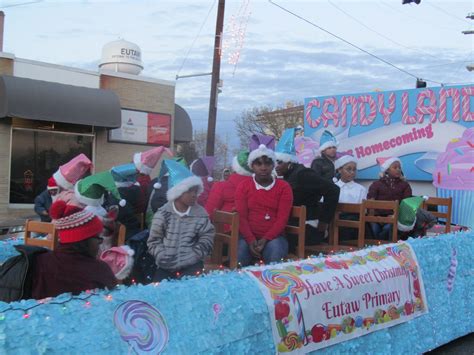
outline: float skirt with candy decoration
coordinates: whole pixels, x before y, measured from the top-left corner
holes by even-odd
[[[474,252],[474,232],[443,235],[433,238],[410,239],[405,243],[386,245],[383,253],[379,247],[365,249],[357,254],[341,254],[322,263],[320,258],[309,258],[298,262],[251,268],[252,272],[258,272],[273,286],[275,301],[272,315],[257,283],[246,271],[220,272],[179,281],[164,282],[145,286],[120,287],[113,291],[91,291],[72,297],[68,294],[41,301],[31,300],[13,303],[0,303],[0,353],[68,353],[115,354],[137,353],[188,354],[248,353],[271,354],[278,352],[306,353],[309,345],[322,345],[334,343],[335,339],[377,329],[369,334],[318,349],[318,354],[352,353],[405,354],[423,353],[474,331],[474,310],[471,297],[474,281],[472,270],[472,256]],[[347,273],[351,268],[382,264],[389,256],[410,273],[410,283],[414,301],[408,304],[393,302],[380,307],[369,317],[345,314],[340,321],[309,323],[310,317],[298,308],[298,301],[302,306],[306,297],[300,293],[296,299],[293,291],[310,287],[301,282],[303,275],[331,273]],[[282,342],[274,343],[271,321],[274,317],[279,322]],[[408,321],[384,328],[425,307],[430,310]],[[276,267],[288,269],[281,277],[267,270]],[[412,273],[422,274],[425,292],[423,298],[423,285]],[[408,250],[407,243],[416,255],[417,265]],[[312,284],[314,291],[323,286]],[[385,274],[379,266],[380,278]],[[300,281],[293,279],[295,274],[300,277]],[[347,292],[346,288],[336,292]]]

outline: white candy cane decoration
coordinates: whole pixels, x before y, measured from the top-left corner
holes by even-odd
[[[462,114],[462,118],[464,122],[469,122],[474,121],[474,112],[470,112],[470,96],[474,96],[474,87],[464,87],[466,88],[462,88],[462,110],[463,110]]]
[[[364,96],[359,96],[358,101],[359,105],[360,123],[361,126],[367,126],[371,124],[374,120],[376,117],[377,113],[377,109],[375,101],[372,97],[371,95],[362,95]],[[367,104],[368,102],[370,111],[368,116],[367,117],[366,110],[366,102]]]
[[[384,125],[389,125],[391,121],[390,115],[393,113],[395,109],[396,97],[395,93],[391,92],[389,96],[389,101],[388,108],[385,107],[384,103],[384,99],[385,95],[383,94],[378,94],[378,106],[379,112],[383,115]]]
[[[357,116],[357,98],[353,96],[343,96],[341,100],[341,124],[344,128],[345,127],[347,122],[347,107],[350,103],[352,109],[351,118],[351,125],[355,127],[358,123]]]
[[[306,344],[307,343],[306,330],[301,304],[300,305],[299,299],[296,293],[292,293],[292,301],[296,309],[296,317],[298,322],[299,330],[299,335],[304,344]]]
[[[322,113],[321,117],[323,118],[324,122],[324,127],[328,127],[329,123],[328,122],[329,120],[333,120],[334,127],[338,127],[339,119],[339,108],[337,100],[335,97],[329,97],[331,98],[326,98],[323,103],[322,109]],[[329,111],[329,106],[332,105],[333,107],[333,112]]]
[[[457,258],[457,252],[455,248],[452,249],[452,254],[450,264],[447,281],[447,289],[449,293],[453,290],[454,284],[457,268],[458,263]]]
[[[440,97],[439,102],[439,111],[438,116],[439,122],[445,122],[447,119],[447,98],[451,96],[452,102],[452,121],[457,122],[460,118],[460,94],[458,89],[454,88],[444,89],[446,88],[441,88],[439,94]]]
[[[402,123],[405,124],[412,124],[416,123],[416,117],[414,116],[410,116],[408,110],[409,112],[408,107],[409,101],[408,99],[409,97],[407,92],[403,92],[402,95]]]
[[[321,119],[320,115],[317,119],[313,120],[311,117],[312,107],[320,108],[320,104],[319,100],[315,99],[312,99],[308,104],[306,108],[306,115],[305,113],[306,120],[310,126],[312,128],[316,128],[319,126]]]

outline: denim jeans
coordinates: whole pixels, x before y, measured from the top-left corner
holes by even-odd
[[[288,255],[288,242],[286,238],[280,235],[279,237],[267,242],[262,252],[263,259],[266,264],[273,262],[279,262]],[[251,264],[253,257],[250,252],[250,249],[248,244],[242,236],[239,238],[238,251],[238,261],[242,266],[246,266]]]
[[[374,238],[382,240],[390,240],[392,236],[392,230],[393,226],[390,224],[382,224],[384,225],[377,223],[370,223],[372,231]]]

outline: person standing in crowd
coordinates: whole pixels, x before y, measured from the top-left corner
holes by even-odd
[[[53,200],[56,196],[58,194],[59,188],[56,183],[53,177],[48,178],[47,189],[42,192],[35,198],[34,203],[34,210],[39,216],[42,222],[52,222],[49,214],[49,210],[52,204]]]
[[[146,213],[146,209],[148,205],[149,196],[150,190],[151,180],[150,176],[159,161],[164,153],[170,157],[172,157],[173,153],[170,149],[163,146],[159,146],[151,149],[144,152],[135,153],[133,157],[133,162],[138,172],[137,177],[137,181],[139,184],[141,191],[141,196],[139,200],[142,201],[142,205],[137,206],[137,213]]]
[[[389,158],[377,158],[377,163],[379,164],[381,171],[381,176],[379,180],[375,181],[370,185],[367,198],[370,199],[389,201],[398,201],[399,203],[404,199],[412,196],[412,190],[410,185],[404,178],[400,159],[396,157],[391,157]],[[390,239],[391,235],[391,225],[387,224],[383,225],[378,223],[371,223],[371,227],[374,237],[384,240]],[[375,211],[375,215],[386,216],[388,211],[379,210]]]
[[[204,207],[208,198],[211,189],[213,185],[213,179],[212,175],[214,167],[215,162],[215,158],[210,156],[206,156],[195,160],[190,164],[190,169],[193,174],[197,176],[202,179],[203,185],[203,192],[199,196],[198,200],[198,204]]]
[[[265,263],[278,262],[288,254],[288,242],[284,235],[284,231],[293,205],[293,195],[290,185],[285,181],[275,178],[272,174],[276,158],[273,151],[262,143],[258,148],[249,153],[248,164],[254,173],[252,178],[242,181],[238,186],[235,193],[236,209],[239,214],[240,222],[239,231],[241,235],[238,244],[238,261],[242,266],[249,265],[253,259],[263,259]]]
[[[168,202],[157,211],[154,215],[147,244],[149,252],[155,259],[157,269],[153,281],[161,281],[168,278],[175,279],[187,275],[195,275],[202,272],[204,259],[211,253],[214,239],[215,230],[204,208],[197,204],[198,195],[203,191],[202,180],[180,164],[172,160],[163,160],[161,174],[169,173],[167,197]]]
[[[111,289],[116,286],[117,281],[110,267],[104,262],[97,259],[103,226],[99,218],[91,212],[83,210],[76,206],[67,204],[61,199],[52,204],[50,212],[54,224],[59,233],[59,245],[54,251],[50,251],[40,254],[36,257],[32,276],[32,298],[39,299],[58,296],[63,293],[70,292],[75,295],[87,290],[107,288]]]
[[[320,142],[319,150],[320,156],[314,159],[311,165],[311,169],[312,169],[316,172],[318,176],[330,181],[335,177],[335,170],[334,161],[336,160],[336,156],[338,143],[334,135],[328,130],[324,130],[323,134],[321,135]]]
[[[222,176],[222,181],[227,181],[231,174],[231,170],[229,168],[225,168],[223,171]]]
[[[317,244],[323,241],[330,222],[333,218],[338,201],[339,195],[339,188],[332,182],[317,175],[315,171],[306,167],[298,163],[294,144],[295,128],[286,129],[276,147],[276,159],[277,163],[276,168],[277,175],[281,177],[288,182],[292,189],[295,206],[306,205],[306,217],[307,221],[306,230],[306,245],[312,245]],[[296,246],[296,241],[292,237],[290,245],[290,249]],[[324,197],[321,210],[317,208],[322,196]]]
[[[210,192],[205,207],[211,219],[215,210],[219,210],[227,212],[235,212],[235,193],[238,185],[243,181],[249,178],[252,173],[248,165],[248,160],[249,152],[246,150],[242,150],[233,158],[232,167],[234,171],[227,180],[215,183]]]

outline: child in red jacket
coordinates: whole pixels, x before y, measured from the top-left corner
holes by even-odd
[[[404,199],[412,196],[412,190],[409,184],[403,176],[402,168],[400,159],[396,157],[389,158],[377,158],[377,162],[380,166],[381,170],[381,178],[370,185],[367,197],[369,199],[392,201],[396,200],[399,202]],[[383,225],[378,223],[371,223],[371,228],[375,238],[386,240],[390,239],[391,235],[391,225],[387,224]],[[376,215],[387,215],[387,211],[381,210],[376,211]]]

